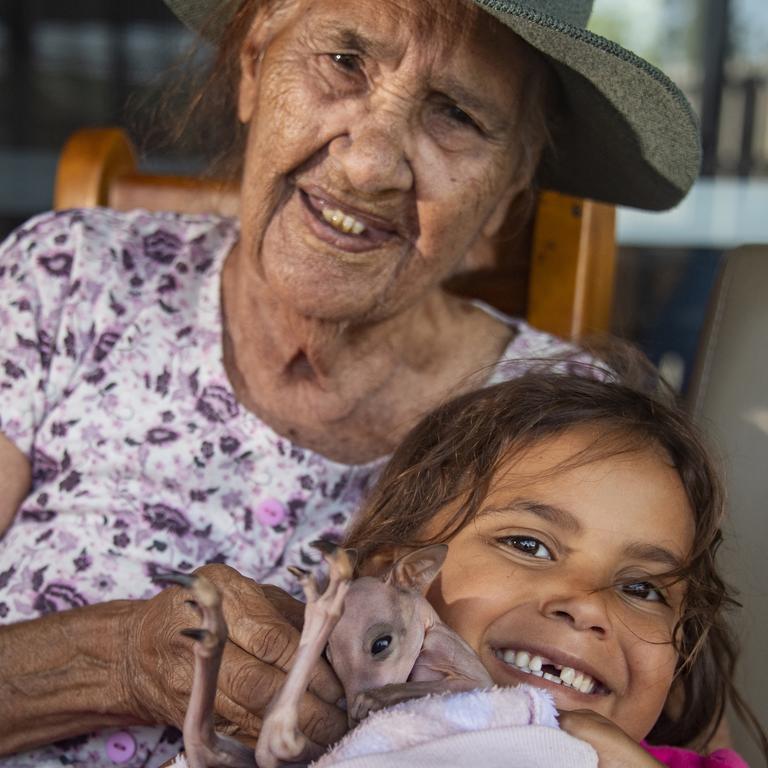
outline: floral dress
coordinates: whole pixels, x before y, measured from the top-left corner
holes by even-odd
[[[0,622],[9,623],[112,599],[151,597],[158,589],[151,577],[159,571],[189,571],[207,562],[227,563],[256,580],[296,591],[286,565],[315,566],[318,557],[308,543],[319,536],[339,537],[386,458],[361,465],[345,465],[291,444],[238,403],[223,367],[220,277],[223,261],[238,237],[236,221],[218,217],[92,209],[43,214],[19,228],[0,249],[0,429],[32,461],[32,489],[0,543]],[[0,760],[7,766],[158,766],[180,750],[180,735],[175,729],[138,727],[103,731]],[[518,328],[504,358],[515,359],[573,353],[572,347],[525,324],[507,319]],[[498,365],[488,383],[520,374],[519,362]]]

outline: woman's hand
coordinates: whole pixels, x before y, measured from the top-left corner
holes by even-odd
[[[647,753],[641,746],[610,720],[590,710],[577,710],[573,711],[560,711],[559,716],[560,727],[570,734],[590,744],[598,754],[599,768],[657,768],[662,765]]]
[[[223,655],[215,707],[217,729],[255,744],[264,710],[283,683],[297,649],[304,606],[277,587],[257,584],[226,565],[208,565],[198,570],[219,588],[229,636]],[[191,596],[180,587],[169,587],[155,597],[139,605],[126,628],[126,655],[124,671],[124,684],[136,716],[145,722],[182,724],[190,693],[194,657],[192,641],[180,634],[181,629],[199,627],[200,619],[196,609],[186,602]],[[334,743],[346,730],[346,714],[334,704],[344,695],[339,682],[328,663],[320,659],[300,712],[300,726],[309,739],[322,744]]]

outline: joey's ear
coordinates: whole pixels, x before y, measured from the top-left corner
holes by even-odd
[[[410,552],[397,560],[394,564],[387,579],[387,581],[399,587],[413,590],[424,594],[441,569],[448,551],[448,544],[435,544]]]
[[[398,547],[382,547],[367,556],[358,563],[358,568],[357,572],[359,576],[381,577],[389,574],[393,564],[405,551]]]
[[[346,548],[345,551],[350,563],[352,571],[354,572],[357,566],[358,562],[358,553],[357,549],[351,548]]]

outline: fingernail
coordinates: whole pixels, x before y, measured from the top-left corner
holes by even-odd
[[[195,575],[186,574],[179,572],[158,573],[152,577],[152,581],[156,583],[163,582],[168,582],[177,584],[189,588],[193,585],[196,579]]]

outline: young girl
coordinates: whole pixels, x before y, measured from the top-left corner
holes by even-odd
[[[723,611],[735,604],[717,570],[714,556],[721,540],[723,497],[716,470],[686,415],[626,386],[581,377],[538,373],[457,398],[426,417],[399,447],[344,542],[358,551],[363,573],[377,573],[414,546],[448,541],[447,559],[427,595],[441,617],[473,647],[498,685],[533,684],[552,692],[564,729],[592,744],[604,765],[744,766],[742,759],[727,749],[703,758],[688,750],[650,745],[707,745],[729,701],[756,733],[768,759],[767,738],[731,683],[736,651]]]

